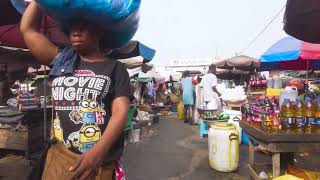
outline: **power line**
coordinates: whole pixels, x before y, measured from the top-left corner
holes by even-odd
[[[260,36],[264,33],[273,22],[280,14],[285,8],[286,6],[284,5],[280,11],[274,16],[262,30],[250,43],[246,46],[247,47],[243,49],[240,53],[241,54],[247,50]]]

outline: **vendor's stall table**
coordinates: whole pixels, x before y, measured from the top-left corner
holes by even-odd
[[[273,178],[280,176],[280,166],[281,164],[280,159],[280,155],[285,153],[306,152],[320,152],[320,133],[314,134],[295,134],[283,133],[273,134],[267,133],[263,130],[253,126],[245,121],[240,121],[240,125],[247,135],[248,134],[250,140],[249,143],[249,166],[248,164],[250,174],[253,179],[259,180],[258,175],[255,170],[256,162],[255,164],[254,147],[253,142],[255,141],[261,145],[268,148],[272,154],[272,162]]]
[[[45,144],[44,139],[44,127],[48,128],[47,131],[47,137],[49,137],[49,133],[51,116],[51,107],[48,111],[48,121],[46,126],[44,126],[43,115],[43,109],[35,110],[24,112],[24,116],[22,121],[25,128],[26,129],[20,130],[8,129],[4,128],[0,128],[0,149],[10,149],[15,150],[24,151],[27,158],[30,153],[38,151],[43,148]]]
[[[255,101],[256,99],[257,98],[261,96],[266,95],[266,90],[261,90],[257,91],[251,91],[247,92],[248,96],[248,99],[251,100]]]
[[[243,103],[243,101],[235,102],[231,102],[225,101],[226,104],[228,109],[231,110],[237,110],[241,111],[241,107]]]

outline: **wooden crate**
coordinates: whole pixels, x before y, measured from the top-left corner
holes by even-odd
[[[31,111],[25,112],[25,115],[23,119],[24,125],[26,127],[26,131],[16,131],[8,129],[1,129],[0,127],[0,149],[8,149],[24,151],[27,157],[28,156],[30,152],[31,153],[39,151],[45,147],[44,134],[44,127],[45,129],[43,118],[43,111],[41,110],[34,110],[36,111]],[[50,124],[51,116],[50,110],[48,110],[48,121],[46,125],[47,133],[47,137],[49,137]]]

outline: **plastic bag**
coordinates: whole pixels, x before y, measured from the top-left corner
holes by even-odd
[[[105,48],[117,48],[122,46],[131,40],[138,28],[139,18],[139,9],[141,0],[36,0],[47,13],[60,23],[64,32],[68,32],[69,27],[72,21],[82,19],[91,22],[100,26],[105,30],[104,36],[102,41]],[[13,5],[21,12],[23,9],[20,5],[24,3],[24,0],[11,0]]]

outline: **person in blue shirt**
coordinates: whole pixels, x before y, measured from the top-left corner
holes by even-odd
[[[183,78],[181,82],[182,88],[182,98],[184,106],[184,113],[185,121],[183,122],[193,124],[192,116],[194,103],[194,86],[192,82],[192,78],[190,72],[191,71],[185,71],[183,74]]]

